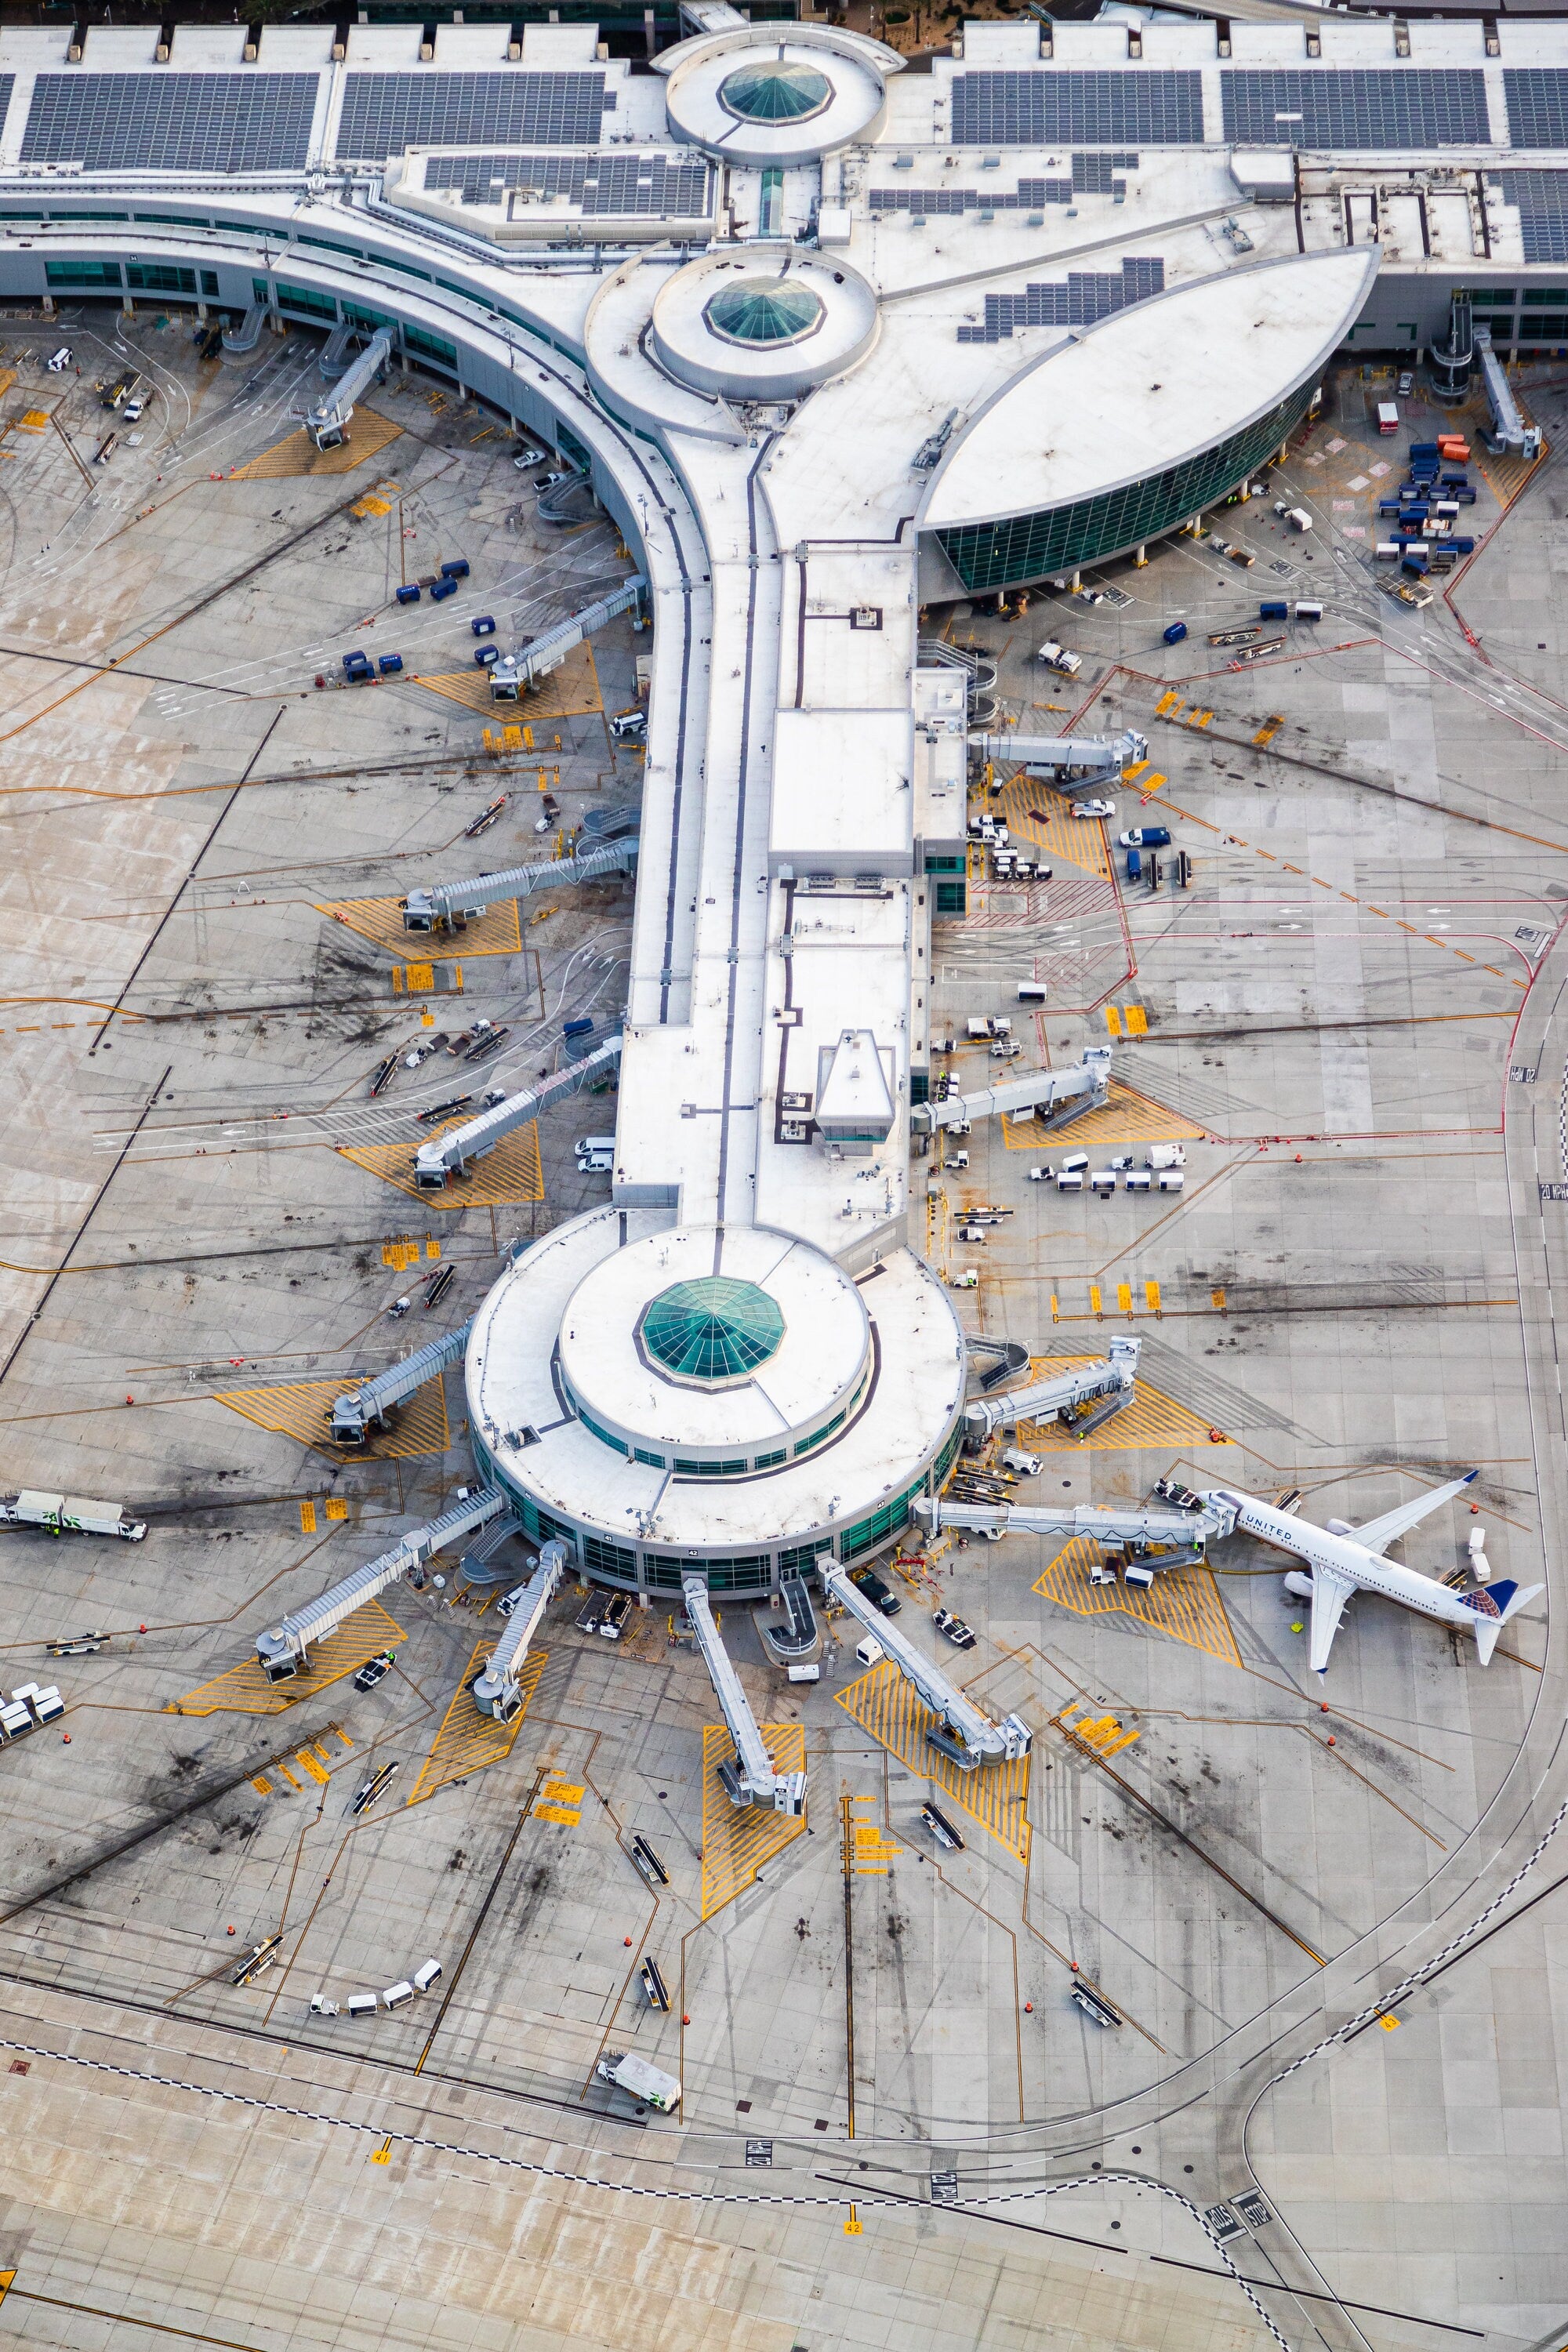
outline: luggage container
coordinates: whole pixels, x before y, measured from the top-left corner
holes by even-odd
[[[404,669],[403,656],[397,654],[389,654],[379,656],[378,667],[381,675],[387,676],[401,674]]]
[[[468,559],[458,558],[444,562],[439,568],[441,577],[455,582],[469,576],[470,565]]]
[[[1403,553],[1404,541],[1396,540],[1379,541],[1374,548],[1374,555],[1377,560],[1397,561]]]
[[[1157,1190],[1163,1193],[1181,1193],[1184,1188],[1184,1173],[1180,1170],[1160,1171],[1157,1177]]]
[[[377,1997],[373,1993],[359,1993],[349,1996],[346,2005],[347,2012],[351,2018],[364,2017],[374,2014],[378,2007]]]
[[[412,1980],[416,1990],[420,1993],[427,1992],[441,1977],[443,1973],[440,1962],[433,1958],[426,1960],[414,1973]]]
[[[1186,622],[1178,621],[1166,627],[1163,633],[1163,642],[1173,645],[1184,641],[1188,634]]]
[[[415,1997],[415,1988],[411,1980],[404,1979],[384,1990],[380,1997],[382,2004],[389,2011],[402,2007]]]
[[[492,615],[479,615],[471,619],[470,624],[471,632],[476,637],[494,635],[496,632],[496,624]]]
[[[484,644],[476,649],[473,657],[475,665],[488,668],[498,663],[500,657],[499,648],[492,644]]]
[[[362,651],[354,651],[342,656],[342,665],[345,678],[348,682],[360,682],[370,679],[374,674],[374,666],[369,656]]]
[[[1017,1001],[1021,1005],[1044,1005],[1047,999],[1047,984],[1037,982],[1020,983],[1017,992]]]
[[[1323,611],[1321,603],[1314,600],[1297,600],[1294,609],[1295,619],[1300,623],[1316,623],[1321,621]]]
[[[1476,542],[1474,537],[1468,536],[1456,536],[1449,541],[1457,552],[1462,555],[1468,555],[1474,551]]]
[[[421,593],[420,587],[416,582],[400,585],[395,593],[395,600],[399,605],[408,605],[420,602]]]
[[[1284,620],[1289,617],[1289,603],[1285,600],[1268,600],[1260,603],[1258,608],[1259,619],[1267,621]]]
[[[456,579],[444,575],[436,580],[430,586],[430,598],[433,603],[442,601],[457,593],[458,583]]]
[[[1135,1170],[1128,1172],[1125,1178],[1126,1190],[1130,1192],[1147,1192],[1152,1190],[1153,1182],[1152,1173],[1146,1170]]]

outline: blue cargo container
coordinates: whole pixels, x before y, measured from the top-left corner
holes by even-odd
[[[1188,634],[1187,625],[1184,622],[1178,621],[1166,627],[1163,634],[1164,643],[1173,645],[1185,639]]]
[[[499,662],[500,656],[499,648],[492,645],[485,645],[477,648],[473,656],[475,664],[488,667]]]
[[[420,600],[421,591],[418,583],[408,583],[400,586],[395,593],[396,601],[401,606],[416,603]]]
[[[378,665],[381,674],[388,676],[401,673],[404,668],[403,657],[397,654],[390,654],[380,656]]]
[[[492,615],[475,616],[470,623],[471,633],[476,636],[489,636],[496,634],[496,624]]]
[[[432,602],[442,601],[457,593],[458,583],[456,580],[443,575],[433,583],[430,589],[430,597]]]
[[[371,677],[374,674],[373,665],[368,656],[362,651],[355,651],[342,656],[342,665],[346,678],[352,682],[357,682]]]
[[[454,581],[468,577],[471,566],[467,559],[458,558],[442,563],[440,571],[442,577]]]

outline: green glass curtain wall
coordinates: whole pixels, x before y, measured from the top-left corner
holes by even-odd
[[[939,530],[935,535],[966,589],[976,593],[1028,582],[1052,572],[1078,567],[1155,538],[1219,500],[1279,446],[1306,415],[1315,386],[1307,384],[1289,395],[1263,417],[1208,450],[1163,471],[1089,499],[1004,520]]]

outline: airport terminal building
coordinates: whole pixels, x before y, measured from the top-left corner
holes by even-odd
[[[9,303],[179,305],[228,316],[241,351],[277,320],[390,338],[395,357],[459,384],[587,474],[647,581],[655,653],[611,1202],[553,1231],[504,1272],[473,1322],[465,1372],[475,1448],[536,1539],[557,1535],[598,1579],[671,1593],[695,1566],[718,1591],[760,1592],[825,1554],[855,1562],[894,1538],[958,1450],[969,1354],[949,1293],[910,1244],[912,1113],[929,1091],[931,926],[963,871],[971,722],[964,676],[921,651],[921,607],[1041,580],[1140,550],[1226,498],[1299,429],[1335,352],[1414,356],[1444,338],[1458,291],[1503,354],[1568,347],[1568,26],[1503,21],[976,25],[925,70],[875,41],[810,21],[763,25],[698,0],[689,37],[645,65],[609,59],[590,26],[322,27],[0,32],[0,292]]]

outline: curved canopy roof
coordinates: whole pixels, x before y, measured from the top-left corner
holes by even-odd
[[[1199,280],[1123,310],[1092,329],[1075,331],[1014,378],[979,414],[954,445],[933,481],[920,524],[930,530],[1053,509],[1154,474],[1224,440],[1266,413],[1324,363],[1362,308],[1378,265],[1378,248],[1367,247],[1268,262]]]

